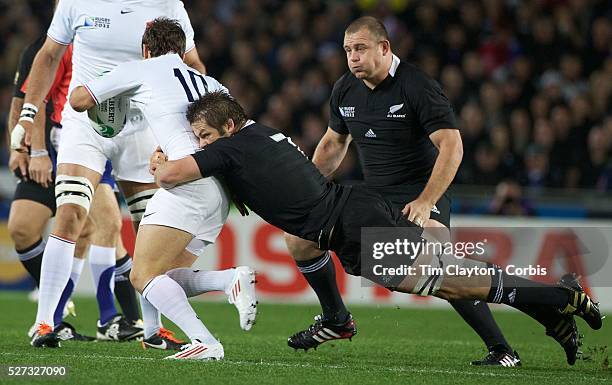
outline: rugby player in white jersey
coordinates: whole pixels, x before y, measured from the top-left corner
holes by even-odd
[[[111,139],[102,138],[92,130],[86,113],[78,113],[67,105],[62,114],[62,131],[55,191],[57,203],[56,220],[44,252],[41,273],[40,294],[36,319],[38,329],[30,343],[34,346],[58,347],[59,343],[53,332],[53,312],[70,275],[70,268],[76,240],[82,228],[91,204],[92,196],[103,172],[107,159],[112,161],[114,172],[129,206],[136,228],[149,198],[153,195],[156,188],[148,171],[148,157],[156,145],[137,110],[132,111],[124,129],[119,135]],[[141,58],[141,39],[147,22],[159,16],[168,16],[179,20],[187,36],[185,63],[203,72],[204,68],[198,57],[193,40],[193,30],[182,2],[175,0],[61,0],[55,12],[46,41],[33,62],[30,81],[19,123],[12,132],[12,143],[19,142],[19,135],[25,135],[25,145],[31,145],[31,137],[41,134],[33,131],[32,122],[53,80],[53,76],[68,44],[73,43],[73,73],[70,89],[97,77],[110,70],[120,63]],[[157,334],[161,326],[158,310],[142,299],[143,320],[146,334]],[[115,249],[109,246],[107,252],[114,255]],[[193,260],[186,260],[183,266],[190,266]],[[33,151],[42,149],[32,147]]]
[[[240,326],[248,331],[255,320],[256,306],[253,271],[246,267],[217,271],[199,271],[181,267],[180,257],[185,250],[197,256],[206,245],[214,242],[228,215],[228,199],[221,183],[213,176],[167,189],[159,189],[148,204],[137,235],[134,264],[130,278],[134,286],[146,299],[183,330],[192,342],[183,347],[182,351],[167,358],[184,359],[223,359],[223,346],[214,338],[199,319],[189,304],[187,297],[214,290],[225,291],[229,301],[237,307],[240,317]],[[168,159],[177,160],[193,155],[199,148],[199,141],[191,129],[185,114],[189,104],[207,92],[228,91],[217,80],[203,75],[184,64],[185,35],[178,21],[162,17],[149,23],[142,39],[143,60],[120,64],[110,72],[74,89],[69,102],[76,111],[84,111],[116,95],[129,96],[142,112],[148,126]]]

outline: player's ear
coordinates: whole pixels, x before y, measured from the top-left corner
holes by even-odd
[[[382,52],[384,56],[385,56],[390,53],[390,43],[388,40],[384,40],[382,41],[381,42],[382,48]]]
[[[149,59],[151,57],[151,53],[147,46],[143,42],[142,47],[142,55],[144,59]]]
[[[227,131],[232,134],[236,133],[235,132],[235,129],[236,127],[234,123],[233,119],[229,118],[226,124],[227,126]]]

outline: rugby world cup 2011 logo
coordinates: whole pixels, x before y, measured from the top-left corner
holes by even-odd
[[[110,29],[111,19],[106,17],[99,17],[85,16],[82,25],[83,28],[99,28]]]
[[[355,107],[353,106],[348,106],[346,107],[339,107],[339,110],[342,117],[347,118],[353,118],[355,115]]]

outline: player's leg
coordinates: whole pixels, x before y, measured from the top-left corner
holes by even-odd
[[[153,196],[159,187],[153,183],[140,183],[127,180],[120,180],[118,183],[127,203],[135,233],[139,232],[139,225],[149,201]],[[163,328],[159,311],[144,298],[140,295],[140,304],[145,334],[146,339],[148,334],[153,335]],[[142,175],[141,180],[147,181],[151,176]]]
[[[116,244],[115,280],[115,295],[128,322],[138,325],[141,323],[139,305],[136,292],[129,280],[129,276],[132,266],[132,259],[125,247],[122,240],[121,234],[118,234]]]
[[[45,243],[42,236],[49,218],[55,214],[56,206],[53,185],[47,188],[32,181],[21,181],[17,186],[11,208],[8,225],[9,233],[14,241],[18,255],[24,266],[39,287],[41,264]],[[61,321],[68,312],[75,315],[74,304],[70,301],[70,297],[82,270],[82,259],[84,255],[79,248],[78,241],[73,261],[70,278],[63,291],[54,313],[55,330],[61,340],[74,339],[86,341],[86,337],[82,336],[70,325]],[[28,334],[31,338],[37,328],[35,323]]]
[[[139,310],[139,306],[136,293],[129,280],[129,274],[132,264],[131,256],[127,252],[123,244],[120,230],[116,237],[115,248],[116,246],[115,257],[114,293],[126,319],[129,324],[141,327]],[[121,200],[120,195],[116,189],[116,183],[112,175],[112,166],[110,160],[106,164],[104,173],[100,181],[101,184],[106,184],[112,189],[115,196],[117,208],[118,218],[122,223],[122,216],[119,209]]]
[[[74,305],[70,299],[78,283],[90,245],[92,236],[95,230],[95,226],[92,220],[88,217],[77,241],[75,247],[75,252],[69,280],[61,296],[57,307],[54,314],[54,324],[56,325],[54,331],[60,340],[93,341],[95,338],[80,334],[76,330],[74,326],[64,320],[64,317],[68,314],[76,315],[76,311]]]
[[[143,296],[148,301],[169,319],[175,323],[190,339],[197,350],[191,350],[191,345],[184,351],[189,351],[195,356],[203,358],[218,359],[223,358],[223,349],[221,345],[208,330],[200,320],[188,301],[185,293],[179,284],[168,276],[165,272],[184,265],[184,250],[193,238],[192,234],[178,229],[154,225],[142,225],[137,235],[134,262],[130,278],[133,285]]]
[[[422,266],[439,267],[441,262],[442,270],[435,271],[425,268],[417,268],[414,275],[406,276],[397,288],[398,291],[433,295],[447,300],[470,299],[485,301],[491,303],[502,303],[518,309],[524,305],[543,306],[558,310],[563,314],[581,316],[594,329],[601,329],[601,315],[597,306],[583,290],[559,285],[551,285],[530,280],[507,273],[499,267],[479,261],[451,256],[442,256],[423,254],[415,259],[415,266]],[[458,271],[463,268],[481,272],[472,276],[444,274],[444,271]]]
[[[122,341],[134,339],[141,337],[143,333],[141,328],[137,327],[120,315],[115,307],[114,294],[116,254],[116,241],[120,234],[122,222],[121,215],[112,186],[106,183],[100,183],[95,194],[90,215],[96,225],[97,231],[93,234],[89,255],[89,261],[96,290],[96,297],[99,309],[99,318],[97,335],[98,339],[114,341]]]
[[[75,249],[75,243],[85,222],[95,190],[102,172],[81,165],[69,163],[63,163],[59,165],[55,184],[57,211],[55,223],[46,245],[41,266],[40,292],[36,320],[39,328],[32,341],[32,345],[37,347],[46,346],[54,347],[59,346],[55,335],[51,333],[53,329],[53,315],[65,287],[70,277],[71,269],[67,266],[72,266]]]
[[[330,252],[320,250],[315,243],[286,233],[285,242],[299,269],[317,295],[322,308],[323,314],[315,317],[315,323],[307,329],[296,333],[288,338],[288,345],[293,348],[307,350],[311,348],[315,348],[322,343],[336,339],[352,338],[356,333],[355,323],[351,315],[346,308],[343,302],[337,286],[335,268]]]
[[[8,222],[8,228],[9,234],[14,243],[16,251],[21,263],[35,281],[37,287],[40,286],[40,271],[43,253],[46,242],[43,240],[42,235],[49,219],[52,215],[52,210],[45,205],[28,199],[16,199],[11,204]]]
[[[344,323],[350,315],[345,306],[337,286],[335,268],[333,261],[329,252],[318,249],[315,243],[310,241],[305,240],[290,234],[285,233],[285,242],[290,253],[296,262],[298,269],[303,275],[317,295],[322,308],[324,318],[335,323]]]
[[[222,291],[228,296],[228,302],[235,306],[239,314],[240,327],[246,331],[250,330],[254,324],[257,312],[257,302],[255,294],[255,271],[246,265],[233,268],[217,271],[202,270],[185,267],[176,268],[171,270],[166,273],[169,277],[176,281],[183,289],[188,298],[215,291]],[[194,238],[183,253],[195,259],[195,255],[200,255],[207,243]],[[185,263],[189,260],[186,256]]]
[[[92,237],[89,253],[89,261],[99,309],[99,323],[104,325],[114,318],[118,313],[115,307],[113,290],[115,263],[115,243],[121,227],[121,218],[112,189],[106,184],[101,183],[97,187],[90,212],[90,217],[96,225],[96,230]]]
[[[486,345],[488,353],[484,359],[480,360],[472,361],[472,365],[501,365],[510,361],[515,366],[520,365],[520,359],[517,354],[508,343],[499,327],[495,321],[487,303],[483,301],[465,300],[452,300],[448,302],[463,319],[478,335]],[[438,242],[442,243],[450,241],[450,232],[447,227],[437,220],[448,219],[449,211],[449,202],[440,202],[436,205],[437,213],[432,213],[432,217],[426,222],[425,226],[435,237]]]

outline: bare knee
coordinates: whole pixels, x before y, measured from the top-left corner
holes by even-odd
[[[149,278],[146,274],[142,274],[141,270],[136,268],[132,268],[129,275],[130,281],[133,287],[141,294],[146,284],[151,278]]]
[[[17,250],[22,250],[27,248],[35,242],[41,238],[41,234],[36,232],[36,231],[25,223],[25,221],[17,220],[9,220],[8,224],[8,228],[9,234],[14,243]]]
[[[317,257],[321,255],[323,251],[319,249],[314,242],[303,239],[287,233],[285,233],[284,236],[286,245],[288,249],[294,260],[299,261],[306,261]]]
[[[97,228],[96,224],[94,222],[91,218],[88,217],[85,222],[80,234],[80,239],[86,240],[87,241],[91,241],[91,239],[93,235]]]
[[[66,204],[58,207],[55,224],[53,232],[56,235],[65,239],[74,240],[78,239],[79,235],[87,217],[87,212],[83,207],[72,204]]]

